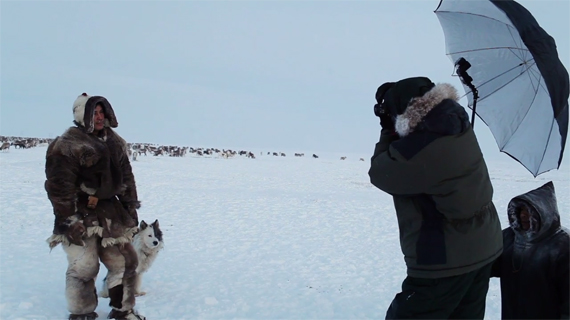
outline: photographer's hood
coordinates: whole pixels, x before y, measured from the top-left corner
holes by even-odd
[[[413,98],[421,97],[426,93],[432,89],[435,85],[428,77],[414,77],[401,80],[397,82],[388,90],[384,96],[384,103],[387,108],[389,113],[394,117],[404,113]]]
[[[406,136],[412,132],[419,131],[425,131],[445,135],[453,135],[464,131],[469,125],[469,118],[464,108],[456,102],[460,99],[459,98],[457,91],[452,85],[444,83],[438,84],[421,96],[412,98],[402,114],[397,115],[394,123],[396,131],[400,137]]]
[[[76,99],[73,105],[74,123],[85,128],[86,132],[91,133],[94,129],[93,117],[96,106],[101,104],[105,117],[105,127],[117,128],[118,124],[117,120],[112,107],[106,98],[99,96],[90,96],[85,93],[83,93]]]

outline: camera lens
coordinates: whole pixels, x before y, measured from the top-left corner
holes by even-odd
[[[378,117],[379,117],[384,114],[385,114],[385,109],[383,104],[375,104],[374,107],[374,114]]]

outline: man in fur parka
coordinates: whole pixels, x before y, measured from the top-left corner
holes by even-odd
[[[386,319],[483,319],[492,263],[502,252],[502,236],[500,222],[492,200],[493,190],[487,168],[466,111],[458,102],[457,90],[449,84],[434,84],[426,77],[416,77],[382,85],[377,91],[375,111],[380,118],[382,128],[380,140],[376,145],[369,172],[370,180],[374,186],[393,196],[399,227],[401,247],[407,267],[407,276],[402,285],[402,291],[396,295],[387,311]]]
[[[70,314],[69,319],[94,319],[98,316],[95,312],[98,301],[95,284],[100,259],[109,271],[107,282],[112,310],[108,316],[111,319],[145,319],[134,311],[135,301],[134,290],[135,272],[138,262],[136,253],[131,243],[132,237],[137,231],[138,219],[137,210],[140,206],[138,199],[135,181],[128,156],[126,142],[112,129],[117,127],[118,123],[113,110],[106,98],[99,96],[90,96],[84,93],[76,99],[73,105],[74,122],[76,126],[71,127],[48,146],[46,157],[46,176],[45,187],[48,197],[52,204],[55,217],[53,233],[47,240],[51,249],[61,243],[68,259],[68,266],[66,274],[66,297]]]

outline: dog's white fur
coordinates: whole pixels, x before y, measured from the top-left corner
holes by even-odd
[[[77,97],[73,104],[73,108],[74,120],[84,126],[85,125],[84,120],[85,106],[90,96],[86,94],[82,94]]]
[[[136,270],[135,295],[138,296],[146,294],[146,292],[141,292],[142,274],[148,271],[155,260],[159,251],[163,248],[164,244],[162,239],[162,236],[158,237],[155,234],[155,229],[160,230],[158,220],[149,225],[144,226],[146,223],[142,220],[140,226],[140,232],[134,237],[133,242],[138,258],[138,266]]]
[[[164,245],[161,234],[158,238],[155,233],[155,229],[160,230],[158,220],[157,220],[149,225],[144,220],[140,222],[139,231],[134,237],[132,243],[137,254],[138,260],[138,265],[136,270],[135,289],[135,296],[141,296],[147,293],[141,290],[142,280],[142,274],[148,271],[158,255],[159,251],[163,248]],[[108,290],[106,278],[103,281],[103,287],[100,293],[100,297],[108,298]]]

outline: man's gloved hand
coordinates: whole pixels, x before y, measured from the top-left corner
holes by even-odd
[[[75,215],[66,219],[65,224],[66,227],[64,233],[69,242],[75,245],[80,246],[85,246],[83,239],[82,239],[86,232],[86,228],[83,224],[83,221],[78,219]]]
[[[396,84],[392,82],[386,82],[380,86],[377,90],[375,97],[377,103],[374,107],[374,114],[380,118],[380,123],[383,129],[393,132],[395,131],[395,125],[393,120],[390,115],[391,111],[387,104],[386,99],[385,99],[389,94],[390,89]]]
[[[383,129],[393,132],[395,131],[395,125],[393,121],[391,116],[389,114],[385,113],[386,114],[382,114],[378,117],[380,118],[380,123]]]

